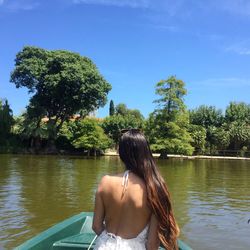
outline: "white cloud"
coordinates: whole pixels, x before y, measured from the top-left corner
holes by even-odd
[[[157,11],[168,13],[169,16],[174,16],[178,15],[185,16],[190,16],[198,11],[208,11],[212,12],[216,10],[226,12],[231,14],[250,15],[250,0],[212,0],[208,1],[202,0],[198,1],[192,0],[174,0],[176,1],[170,0],[68,0],[75,4],[89,4],[102,5],[122,7],[141,8],[145,8]]]
[[[122,7],[148,9],[159,12],[167,13],[169,17],[178,16],[191,16],[196,13],[202,11],[206,11],[212,12],[216,10],[226,12],[231,14],[235,14],[244,15],[250,16],[250,0],[212,0],[208,1],[202,0],[199,1],[191,0],[134,0],[66,0],[74,4],[89,4]],[[37,1],[27,0],[0,0],[0,7],[1,5],[11,10],[29,10],[37,7],[38,5]]]
[[[231,45],[225,48],[226,53],[227,52],[231,52],[241,55],[250,55],[250,40],[245,40],[243,41],[242,41],[238,43]]]
[[[125,7],[136,8],[145,9],[149,9],[153,11],[158,11],[167,13],[171,16],[175,16],[179,10],[183,8],[185,4],[186,5],[189,5],[189,2],[186,0],[174,0],[176,1],[168,0],[69,0],[74,4],[85,4],[104,5],[108,6]],[[183,16],[186,13],[182,13]]]
[[[169,31],[172,32],[180,32],[180,31],[179,27],[172,25],[167,25],[161,24],[157,25],[157,24],[155,25],[151,25],[152,27],[156,29]]]
[[[150,0],[73,0],[73,3],[76,4],[81,4],[79,3],[88,4],[103,5],[120,7],[124,7],[139,8],[148,8],[149,6]]]
[[[3,0],[0,0],[0,5],[2,5],[4,9],[6,9],[8,11],[14,12],[22,10],[32,10],[39,6],[39,3],[37,1],[29,0],[11,0],[7,1]]]

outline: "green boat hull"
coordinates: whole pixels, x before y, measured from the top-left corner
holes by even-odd
[[[14,249],[17,250],[66,250],[93,249],[95,244],[94,239],[95,241],[96,236],[92,229],[93,212],[83,212],[63,221],[36,236],[19,246]],[[179,250],[193,250],[189,247],[183,241],[179,240],[178,241]],[[163,247],[158,249],[164,249]]]

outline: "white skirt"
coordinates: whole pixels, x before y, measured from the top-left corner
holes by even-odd
[[[137,237],[129,239],[124,239],[111,233],[109,233],[105,230],[99,235],[96,241],[96,246],[95,244],[94,250],[146,250],[147,229],[148,228],[145,228]]]

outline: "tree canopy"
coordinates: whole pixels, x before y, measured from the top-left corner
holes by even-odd
[[[90,59],[79,54],[63,50],[57,50],[51,51],[35,47],[25,47],[16,55],[15,64],[15,68],[11,75],[11,81],[15,84],[17,88],[22,87],[27,87],[30,94],[32,94],[27,110],[28,117],[35,117],[40,120],[44,117],[48,117],[48,125],[50,138],[54,138],[65,120],[67,120],[77,112],[84,116],[102,106],[107,102],[107,95],[111,88],[111,86],[102,76],[95,65]]]
[[[116,148],[118,143],[121,133],[120,135],[122,129],[132,128],[136,128],[141,129],[143,126],[144,121],[141,119],[136,118],[138,117],[131,115],[133,114],[128,114],[124,116],[117,114],[117,115],[106,117],[102,123],[101,127],[102,126],[105,132],[105,133],[114,141]]]
[[[60,131],[60,135],[66,138],[73,147],[77,149],[83,149],[88,151],[88,154],[92,152],[95,155],[98,151],[107,149],[111,145],[112,141],[111,140],[104,132],[97,119],[88,117],[83,119],[68,122],[63,125],[61,130]]]
[[[201,105],[196,109],[190,111],[190,122],[193,124],[202,126],[206,128],[208,128],[209,126],[213,126],[217,127],[222,125],[221,124],[223,123],[223,115],[221,110],[220,109],[216,109],[216,107],[212,106]]]
[[[115,110],[115,114],[117,115],[126,116],[130,115],[134,117],[139,120],[144,120],[144,118],[140,111],[137,109],[129,109],[126,104],[122,103],[118,103],[120,104],[116,105]]]
[[[245,122],[249,124],[250,124],[250,105],[242,102],[238,103],[234,102],[230,102],[229,106],[227,106],[225,113],[225,118],[227,122]]]
[[[165,80],[162,80],[156,84],[156,91],[155,89],[156,94],[160,96],[160,98],[154,101],[154,102],[158,104],[159,110],[162,114],[162,110],[167,121],[175,120],[175,115],[181,112],[185,111],[186,107],[184,103],[184,96],[185,96],[187,92],[185,88],[185,83],[181,80],[178,79],[174,76],[172,76]]]
[[[146,124],[146,133],[149,138],[149,140],[152,144],[152,149],[157,152],[161,152],[161,157],[166,157],[168,153],[192,154],[193,148],[190,144],[192,140],[190,135],[188,131],[189,119],[188,113],[185,106],[184,101],[184,97],[186,93],[185,83],[174,76],[172,76],[167,79],[163,80],[156,84],[156,94],[160,95],[160,98],[155,101],[158,105],[157,109],[150,115],[149,119]]]

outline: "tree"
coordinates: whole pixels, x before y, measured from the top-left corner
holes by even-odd
[[[206,129],[204,127],[197,125],[192,125],[192,123],[189,127],[189,131],[192,138],[192,140],[191,144],[195,149],[196,153],[201,154],[203,153],[205,149],[206,137]]]
[[[218,150],[225,150],[228,148],[230,141],[229,133],[226,124],[221,125],[223,126],[217,127],[210,125],[206,130],[207,141],[206,139],[206,153],[213,154],[218,154]]]
[[[230,140],[230,146],[229,144],[230,149],[236,150],[240,150],[244,147],[245,148],[249,147],[250,139],[250,105],[243,102],[238,103],[234,102],[230,102],[229,106],[226,109],[225,114],[225,118],[227,130],[229,134]]]
[[[134,128],[142,129],[144,124],[143,125],[143,120],[139,119],[136,117],[130,114],[123,116],[121,114],[117,114],[117,115],[106,117],[103,121],[101,125],[103,128],[106,134],[114,141],[115,145],[116,149],[117,148],[118,142],[121,134],[121,130],[123,129]]]
[[[116,105],[115,109],[116,113],[116,115],[120,115],[124,116],[128,114],[129,112],[128,108],[127,108],[126,104],[123,103],[119,103],[121,104]]]
[[[142,129],[144,126],[144,118],[140,111],[136,109],[128,109],[125,103],[119,103],[115,108],[115,112],[113,116],[109,115],[111,116],[105,118],[102,124],[102,126],[106,134],[114,141],[115,145],[116,149],[117,148],[120,135],[122,129],[135,128]]]
[[[23,144],[24,144],[32,151],[30,152],[34,152],[33,149],[38,150],[42,149],[41,148],[42,141],[44,141],[48,140],[49,134],[47,124],[47,122],[42,119],[41,120],[35,117],[30,117],[26,111],[21,115],[15,118],[15,124],[13,128],[13,133],[18,136],[19,136]]]
[[[221,110],[220,109],[216,109],[216,107],[212,106],[201,105],[196,109],[188,111],[190,112],[190,123],[195,125],[199,125],[202,126],[207,129],[209,126],[213,126],[218,127],[222,125],[223,121],[223,115]]]
[[[250,124],[250,105],[243,102],[238,103],[234,102],[230,102],[229,106],[226,108],[225,115],[225,119],[227,123],[236,122],[245,122],[249,124]]]
[[[228,147],[230,143],[230,135],[229,131],[224,127],[226,126],[222,126],[214,129],[214,143],[216,146],[218,150],[226,150]]]
[[[13,114],[12,110],[11,109],[7,100],[4,100],[4,102],[0,101],[0,140],[1,142],[5,142],[10,135],[11,133],[11,129],[14,123]]]
[[[65,136],[67,138],[74,148],[79,149],[87,150],[88,152],[88,156],[91,152],[94,156],[96,153],[106,149],[110,146],[112,142],[108,136],[106,136],[97,119],[89,118],[84,118],[86,119],[82,119],[74,121],[70,121],[64,124],[60,132],[61,136]]]
[[[184,87],[184,82],[180,80],[173,76],[172,76],[166,80],[159,81],[156,86],[156,94],[160,95],[160,99],[159,99],[154,102],[158,104],[158,108],[150,116],[150,120],[146,124],[154,127],[153,131],[153,135],[149,140],[154,143],[151,146],[154,151],[161,153],[161,157],[166,158],[168,153],[188,154],[189,155],[193,153],[193,148],[190,143],[191,143],[192,139],[188,131],[189,121],[189,116],[184,103],[184,97],[186,93],[186,89]],[[145,129],[150,138],[150,128]]]
[[[131,109],[127,108],[126,104],[122,103],[119,104],[115,107],[116,115],[128,116],[129,115],[133,116],[137,119],[143,121],[144,119],[143,115],[141,113],[138,109]]]
[[[90,59],[75,53],[63,50],[57,50],[51,51],[35,47],[25,47],[16,55],[15,64],[15,68],[11,75],[11,81],[15,84],[17,88],[24,87],[28,88],[29,93],[33,94],[30,100],[27,113],[29,117],[37,116],[37,125],[44,116],[48,118],[47,124],[49,133],[49,139],[54,140],[63,123],[76,113],[80,113],[84,116],[105,104],[107,99],[107,93],[111,90],[111,85],[102,77],[97,68]]]
[[[226,134],[223,134],[224,131],[216,129],[220,127],[223,125],[224,119],[223,115],[221,110],[216,108],[217,107],[211,106],[202,105],[195,109],[189,111],[190,117],[190,122],[192,125],[200,126],[205,129],[206,133],[206,151],[210,154],[216,153],[217,149],[222,149],[225,145],[226,141],[221,142],[220,142],[218,138],[222,138],[222,137],[226,140]]]
[[[175,115],[177,115],[180,113],[184,112],[186,109],[183,98],[186,94],[187,92],[185,88],[184,87],[185,83],[181,80],[177,80],[175,76],[171,76],[166,80],[162,80],[156,84],[156,94],[158,94],[161,98],[158,99],[153,102],[158,103],[159,111],[162,112],[162,110],[167,121],[171,121],[175,120]]]
[[[230,144],[231,148],[235,150],[239,150],[244,146],[249,146],[250,140],[250,124],[245,123],[247,122],[241,122],[235,121],[231,123],[230,122],[229,132],[230,140]]]
[[[112,116],[115,114],[115,109],[113,100],[110,101],[109,111],[109,115]]]
[[[136,119],[141,120],[142,123],[144,121],[144,117],[138,109],[129,109],[128,112],[128,114],[135,117]]]
[[[167,158],[167,154],[171,153],[174,154],[178,154],[191,155],[194,149],[191,144],[192,138],[188,130],[188,113],[186,112],[178,117],[173,121],[167,121],[164,116],[165,115],[160,114],[156,114],[154,117],[153,123],[155,127],[154,136],[151,140],[151,147],[154,152],[159,152],[161,158]]]
[[[160,126],[159,122],[156,122],[158,117],[158,116],[155,111],[154,113],[150,113],[148,118],[146,119],[145,124],[145,136],[146,136],[149,143],[150,144],[155,144],[157,139],[159,135],[158,134],[159,129],[160,131]]]

